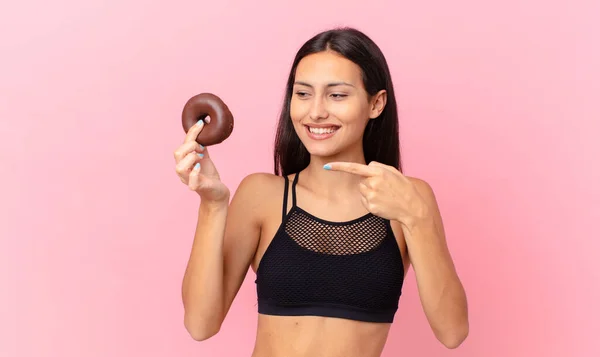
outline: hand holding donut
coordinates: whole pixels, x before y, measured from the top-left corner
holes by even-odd
[[[174,155],[176,162],[176,171],[182,182],[201,196],[202,200],[211,203],[223,203],[229,199],[229,189],[221,182],[220,177],[216,168],[209,156],[208,151],[205,147],[197,143],[197,137],[206,125],[203,119],[190,128],[185,137],[184,143],[175,150]]]
[[[189,99],[184,108],[182,115],[182,123],[186,134],[184,143],[175,150],[174,154],[176,162],[176,171],[182,182],[200,195],[202,200],[209,203],[228,203],[230,191],[221,181],[217,170],[209,155],[205,146],[212,145],[222,142],[231,134],[233,127],[233,117],[224,103],[213,94],[207,93],[197,95]]]

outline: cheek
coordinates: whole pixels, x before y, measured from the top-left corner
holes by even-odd
[[[333,114],[347,125],[357,126],[361,127],[366,126],[369,119],[369,114],[367,108],[359,103],[341,103],[338,105],[332,105],[330,113]]]
[[[300,102],[297,100],[292,99],[290,105],[290,115],[291,119],[295,122],[300,120],[305,116],[307,115],[306,105],[304,103]]]

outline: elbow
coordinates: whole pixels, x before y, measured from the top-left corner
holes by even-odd
[[[459,325],[446,333],[439,335],[438,339],[447,349],[455,349],[462,345],[462,343],[467,339],[469,332],[469,328],[467,323]]]
[[[185,327],[190,336],[196,341],[204,341],[216,335],[220,330],[220,325],[216,324],[211,324],[204,322],[200,322],[194,321],[196,322],[189,321],[189,319],[185,319],[184,324]]]
[[[188,332],[192,338],[196,341],[204,341],[214,336],[219,332],[218,328],[214,329],[188,329]]]

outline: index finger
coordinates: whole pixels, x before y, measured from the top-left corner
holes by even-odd
[[[197,123],[190,127],[190,128],[186,134],[184,141],[184,142],[195,141],[197,137],[202,130],[205,124],[203,120],[199,120]]]
[[[324,168],[328,170],[335,171],[341,171],[359,175],[367,177],[374,176],[377,174],[376,170],[372,167],[367,166],[367,165],[349,162],[333,162],[325,165]]]

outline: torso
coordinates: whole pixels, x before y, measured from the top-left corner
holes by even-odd
[[[337,318],[313,316],[275,316],[259,314],[255,347],[252,357],[293,357],[297,356],[326,357],[379,357],[389,333],[390,323],[376,323]],[[270,191],[258,208],[262,223],[259,244],[251,266],[256,273],[265,252],[271,243],[282,223],[282,208],[284,189],[284,178],[272,175],[268,186]],[[358,204],[340,203],[336,206],[328,206],[315,202],[300,180],[297,186],[297,205],[314,216],[331,221],[349,221],[368,213],[358,200]],[[391,226],[404,262],[404,274],[408,270],[409,264],[407,250],[402,231],[398,222],[391,221]],[[292,205],[291,189],[288,198],[288,212]],[[291,183],[295,175],[290,175],[289,179]]]

